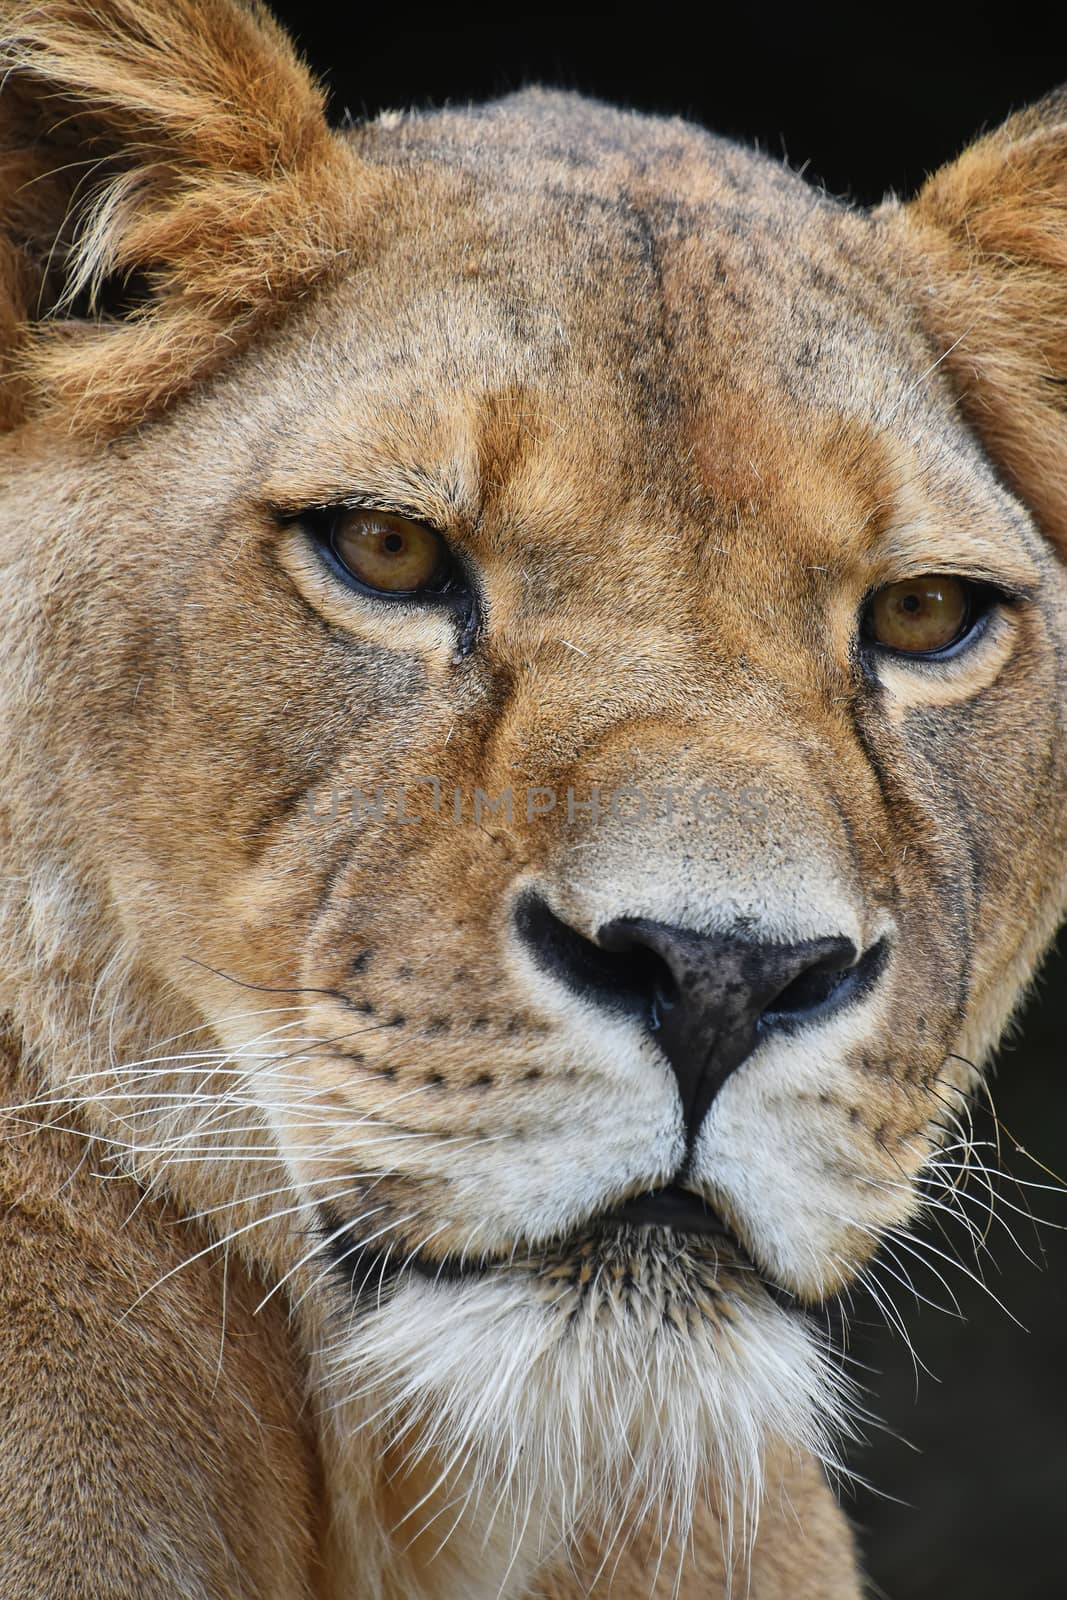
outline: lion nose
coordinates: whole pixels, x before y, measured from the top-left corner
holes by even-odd
[[[750,930],[710,934],[640,918],[618,919],[601,927],[592,941],[557,917],[541,896],[527,893],[516,908],[516,928],[539,965],[588,1001],[638,1016],[662,1050],[677,1081],[689,1143],[693,1142],[714,1099],[733,1071],[748,1058],[765,1035],[824,1019],[856,997],[873,977],[882,948],[874,945],[860,961],[853,941],[835,934],[788,944],[754,939]]]

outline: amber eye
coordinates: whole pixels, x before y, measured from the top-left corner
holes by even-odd
[[[870,602],[866,619],[866,633],[875,643],[893,651],[915,654],[933,654],[944,650],[965,636],[974,617],[976,586],[961,578],[944,575],[925,575],[888,585],[876,592]]]
[[[391,594],[409,594],[441,589],[448,572],[447,551],[441,535],[422,524],[396,515],[360,509],[342,509],[335,516],[330,531],[330,546],[333,553],[351,575],[369,588]]]

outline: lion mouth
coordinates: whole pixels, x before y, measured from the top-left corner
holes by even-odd
[[[435,1284],[476,1281],[499,1273],[518,1272],[537,1275],[556,1271],[564,1262],[575,1262],[602,1248],[610,1250],[626,1239],[633,1248],[675,1248],[680,1252],[699,1250],[704,1243],[711,1246],[715,1260],[766,1281],[725,1219],[701,1196],[674,1184],[639,1194],[617,1207],[592,1217],[570,1236],[506,1254],[434,1257],[420,1251],[388,1250],[360,1241],[357,1223],[348,1224],[324,1206],[322,1253],[330,1265],[335,1281],[341,1281],[357,1307],[393,1293],[403,1276],[413,1276]]]
[[[740,1250],[740,1245],[724,1219],[700,1196],[677,1185],[670,1185],[636,1197],[602,1218],[602,1222],[658,1227],[685,1234],[715,1235],[724,1238]]]

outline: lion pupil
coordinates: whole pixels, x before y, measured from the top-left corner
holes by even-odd
[[[391,553],[396,553],[402,550],[403,546],[403,538],[399,533],[393,532],[388,534],[383,541],[384,549]]]

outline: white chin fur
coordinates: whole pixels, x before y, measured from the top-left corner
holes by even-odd
[[[608,1295],[589,1295],[567,1311],[545,1300],[543,1280],[515,1269],[444,1284],[409,1276],[389,1299],[359,1310],[329,1356],[339,1395],[360,1399],[360,1409],[384,1435],[411,1438],[411,1423],[456,1511],[464,1505],[489,1538],[513,1538],[514,1554],[542,1559],[592,1526],[610,1533],[644,1514],[664,1537],[686,1538],[695,1507],[710,1491],[722,1510],[726,1545],[751,1539],[762,1491],[765,1448],[773,1442],[828,1458],[847,1409],[846,1382],[803,1321],[777,1306],[761,1288],[729,1278],[716,1294],[714,1315],[681,1306],[667,1316],[660,1304],[624,1309]]]

